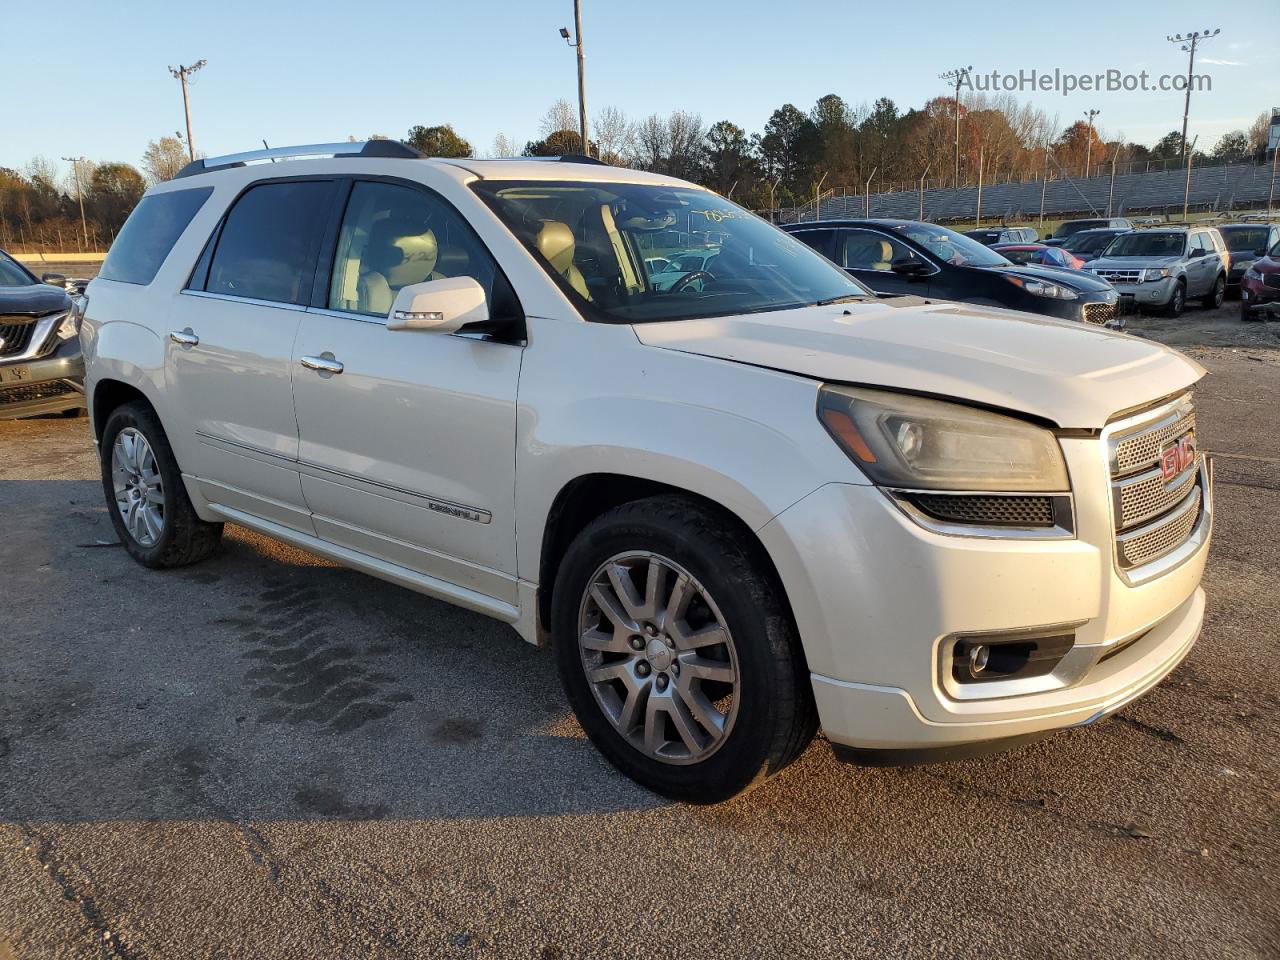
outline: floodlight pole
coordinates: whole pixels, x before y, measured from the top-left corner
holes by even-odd
[[[1085,179],[1089,179],[1091,159],[1091,150],[1092,140],[1094,136],[1094,119],[1101,111],[1096,109],[1086,110],[1084,115],[1088,118],[1088,124],[1086,148],[1086,154]]]
[[[575,33],[573,41],[565,28],[560,28],[560,34],[569,46],[576,49],[578,80],[578,91],[581,151],[586,157],[591,155],[588,137],[584,53],[582,35],[582,23],[581,0],[574,0]]]
[[[1187,140],[1189,112],[1195,56],[1198,43],[1215,37],[1221,33],[1220,27],[1212,30],[1208,30],[1191,32],[1186,35],[1178,34],[1166,37],[1168,42],[1180,44],[1183,51],[1189,53],[1189,60],[1185,98],[1181,140],[1181,146],[1184,163],[1189,164],[1189,153],[1187,147]]]
[[[927,165],[919,180],[919,220],[924,222],[924,198],[926,179],[928,173],[931,167],[932,160]]]
[[[202,59],[189,66],[169,67],[170,73],[180,81],[184,105],[187,136],[187,142],[190,160],[195,161],[194,143],[192,133],[191,117],[189,105],[188,77],[198,71],[207,64],[207,60]]]
[[[954,109],[955,114],[954,151],[954,174],[953,187],[959,188],[960,124],[961,115],[960,106],[960,88],[972,69],[972,65],[965,67],[958,67],[941,74],[939,74],[939,78],[955,85]]]
[[[61,157],[64,161],[72,163],[77,190],[82,231],[83,249],[87,250],[88,246],[87,237],[87,228],[83,200],[83,189],[80,176],[79,164],[87,159],[83,157]]]
[[[1198,142],[1198,135],[1193,141],[1191,146],[1192,148],[1186,155],[1186,173],[1184,194],[1183,222],[1188,220],[1190,180],[1191,179],[1192,161],[1195,143]]]

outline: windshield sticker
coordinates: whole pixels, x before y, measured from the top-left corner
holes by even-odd
[[[727,220],[734,220],[745,219],[743,214],[734,210],[709,210],[689,210],[690,215],[695,214],[704,216],[707,220],[718,223]]]

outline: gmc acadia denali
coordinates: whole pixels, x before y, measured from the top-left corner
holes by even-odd
[[[974,755],[1099,720],[1153,687],[1188,654],[1205,616],[1201,579],[1212,527],[1212,472],[1197,448],[1191,389],[1204,370],[1169,348],[1109,331],[992,308],[873,295],[819,253],[719,196],[677,179],[575,159],[429,160],[394,142],[273,149],[197,162],[148,192],[121,232],[79,315],[104,490],[118,535],[137,562],[154,569],[196,562],[214,551],[226,520],[512,625],[530,643],[552,642],[568,699],[590,739],[623,772],[667,797],[714,803],[747,789],[795,759],[820,725],[840,757],[874,765]],[[646,270],[692,248],[716,254],[672,283],[656,283]]]

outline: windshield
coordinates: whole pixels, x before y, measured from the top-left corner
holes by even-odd
[[[499,182],[478,180],[471,186],[590,319],[627,323],[664,321],[797,308],[849,297],[875,297],[871,292],[800,241],[713,193],[698,189],[637,184],[554,181]]]
[[[1252,252],[1264,247],[1268,241],[1269,227],[1246,227],[1244,228],[1220,229],[1221,234],[1226,242],[1228,249],[1232,252]]]
[[[1062,244],[1062,248],[1073,253],[1097,253],[1106,247],[1117,234],[1111,233],[1094,234],[1090,233],[1077,233]]]
[[[913,222],[895,226],[896,230],[927,249],[932,254],[947,263],[958,266],[1008,266],[1011,262],[999,253],[969,237],[947,228],[933,224]]]
[[[1068,237],[1083,230],[1104,227],[1108,225],[1106,221],[1100,220],[1081,220],[1079,221],[1068,221],[1062,224],[1057,233],[1057,237]]]
[[[1117,236],[1104,253],[1104,257],[1178,257],[1183,255],[1187,235],[1183,233],[1164,233],[1144,231],[1130,233]]]
[[[22,267],[6,255],[0,253],[0,286],[8,287],[29,286],[36,282],[35,278]]]

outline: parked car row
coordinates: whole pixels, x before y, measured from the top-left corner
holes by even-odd
[[[973,756],[1097,721],[1153,688],[1189,653],[1205,615],[1201,580],[1213,523],[1212,470],[1198,448],[1191,390],[1204,369],[1166,346],[1084,324],[1056,323],[998,307],[1049,306],[1057,315],[1096,321],[1113,316],[1118,294],[1089,273],[1013,263],[975,240],[931,223],[849,220],[780,231],[712,192],[667,176],[577,160],[430,160],[395,142],[299,147],[197,161],[147,193],[120,232],[80,314],[92,424],[107,509],[126,552],[146,568],[178,567],[211,555],[227,520],[510,624],[529,642],[552,642],[567,698],[591,740],[616,767],[659,794],[700,803],[725,800],[794,761],[820,726],[840,758],[879,765]],[[723,233],[714,254],[664,256],[680,278],[661,287],[649,282],[653,233],[697,216]],[[861,278],[939,297],[985,289],[982,305],[877,297]]]
[[[0,250],[0,420],[59,412],[77,414],[84,408],[82,355],[73,312],[74,301],[65,288],[65,277],[47,273],[39,280],[25,267]]]

